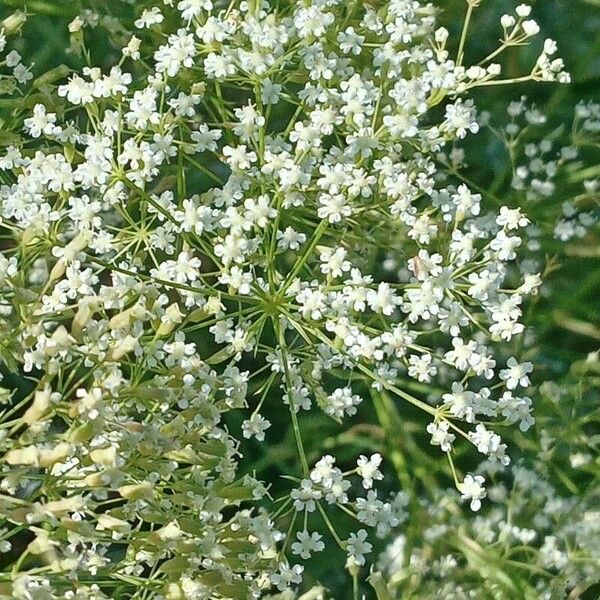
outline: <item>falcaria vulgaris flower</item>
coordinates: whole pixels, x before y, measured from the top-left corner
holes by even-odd
[[[471,89],[530,80],[568,80],[550,40],[529,74],[510,79],[493,60],[505,46],[522,44],[537,33],[535,22],[520,15],[503,20],[505,35],[499,50],[475,66],[464,65],[464,36],[454,49],[431,5],[412,0],[361,3],[326,0],[299,2],[168,0],[139,10],[121,60],[107,72],[91,65],[68,76],[32,106],[14,143],[0,152],[0,214],[3,239],[0,278],[2,358],[10,375],[27,383],[13,389],[2,417],[3,482],[0,509],[11,530],[28,531],[29,543],[14,571],[11,598],[258,598],[272,590],[284,591],[301,582],[304,567],[287,561],[308,558],[336,540],[354,569],[366,563],[373,547],[366,526],[382,537],[402,520],[406,502],[401,492],[390,498],[377,496],[385,455],[357,456],[355,469],[341,470],[334,456],[307,457],[302,431],[307,412],[317,410],[342,423],[384,397],[420,408],[431,440],[450,460],[458,489],[474,511],[486,500],[482,475],[458,476],[452,447],[460,441],[505,466],[510,460],[494,424],[531,427],[531,402],[519,389],[529,385],[530,364],[497,364],[494,348],[523,333],[523,304],[537,289],[538,279],[517,280],[516,260],[529,219],[516,208],[490,206],[480,192],[450,173],[439,157],[453,142],[480,131]],[[252,506],[269,495],[266,486],[237,468],[240,438],[269,443],[272,412],[288,411],[299,463],[288,496],[273,513]],[[341,509],[361,524],[342,540],[327,515]],[[226,414],[237,409],[248,413],[237,431],[226,425]],[[9,53],[15,79],[27,81],[27,70]]]

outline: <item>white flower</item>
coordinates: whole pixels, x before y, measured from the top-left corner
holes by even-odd
[[[531,6],[521,3],[523,4],[518,5],[515,10],[518,16],[523,18],[528,17],[531,13]]]
[[[531,384],[528,376],[533,370],[533,364],[529,362],[519,364],[514,357],[510,357],[507,362],[507,368],[500,371],[500,378],[506,382],[507,389],[512,390],[518,386],[527,387]]]
[[[0,285],[3,285],[8,277],[12,277],[17,274],[18,270],[18,265],[16,257],[11,257],[8,259],[4,256],[0,254]]]
[[[469,474],[465,476],[465,477],[463,482],[458,484],[458,488],[462,495],[462,500],[469,500],[471,510],[478,511],[481,506],[481,500],[485,498],[487,494],[484,486],[485,480],[484,476],[478,475],[473,476]]]
[[[452,444],[455,440],[456,436],[449,432],[449,423],[446,421],[442,421],[438,423],[433,422],[427,425],[427,432],[431,434],[431,444],[435,445],[439,445],[443,452],[450,452],[452,448]]]
[[[477,447],[478,451],[488,456],[492,462],[498,461],[505,466],[509,464],[510,458],[505,454],[506,448],[506,444],[502,444],[500,436],[486,429],[483,424],[478,424],[475,431],[468,434],[469,438],[473,444]]]
[[[294,25],[298,31],[299,36],[304,38],[311,36],[318,38],[325,34],[326,30],[333,23],[335,16],[331,13],[323,13],[317,6],[312,6],[307,8],[302,7],[297,10],[294,16]]]
[[[335,464],[335,459],[330,455],[326,455],[319,460],[311,471],[310,474],[310,479],[315,483],[319,483],[327,488],[332,484],[334,475],[337,470],[334,466]]]
[[[266,227],[269,221],[277,216],[277,210],[273,207],[269,205],[271,201],[268,195],[263,194],[256,199],[250,198],[246,199],[244,203],[244,217],[247,222],[243,225],[244,229],[249,229],[253,226],[260,228]]]
[[[566,552],[559,550],[557,536],[545,536],[543,545],[540,549],[540,563],[546,568],[560,570],[564,569],[569,564],[569,558]]]
[[[382,462],[381,454],[377,453],[368,458],[362,454],[357,461],[357,473],[363,478],[363,487],[366,489],[370,489],[373,485],[373,480],[379,480],[383,479],[383,474],[378,470]]]
[[[369,306],[374,312],[380,312],[389,317],[393,313],[396,306],[401,303],[401,299],[395,295],[389,284],[381,281],[376,290],[368,290],[366,299]]]
[[[409,365],[408,372],[409,376],[416,378],[419,382],[429,382],[433,376],[437,373],[437,368],[433,363],[433,358],[431,354],[424,354],[420,356],[414,355],[409,356]]]
[[[35,104],[33,111],[33,116],[24,120],[24,125],[26,129],[33,138],[39,138],[43,134],[48,135],[52,135],[58,131],[59,133],[61,129],[55,126],[56,120],[56,114],[52,113],[46,113],[46,107],[42,104]]]
[[[211,151],[212,152],[216,151],[218,147],[216,142],[222,137],[222,131],[215,129],[211,130],[206,124],[201,124],[198,128],[198,130],[191,133],[191,138],[196,144],[195,148],[197,152]]]
[[[310,559],[312,552],[321,552],[325,547],[324,543],[321,540],[322,536],[316,532],[309,533],[309,532],[305,530],[303,531],[297,531],[296,536],[298,541],[291,543],[291,549],[293,554],[299,555],[304,559]]]
[[[233,170],[242,171],[250,168],[250,165],[258,160],[255,152],[248,150],[246,145],[240,145],[236,147],[226,146],[223,149],[223,155],[225,156],[228,163]]]
[[[352,212],[352,208],[347,202],[346,198],[340,194],[333,195],[327,194],[321,194],[319,197],[319,202],[321,206],[318,211],[319,218],[326,219],[331,223],[339,223],[344,218],[351,216]]]
[[[476,119],[476,115],[472,100],[464,102],[460,98],[453,104],[446,105],[446,118],[443,127],[454,133],[460,139],[464,138],[468,131],[476,134],[479,130],[479,125]]]
[[[536,422],[531,414],[532,408],[532,400],[528,397],[515,397],[510,391],[506,391],[502,396],[498,402],[498,408],[503,416],[507,418],[510,423],[514,423],[519,422],[519,427],[521,431],[526,432]]]
[[[339,33],[337,39],[340,45],[340,48],[343,53],[347,54],[351,53],[358,56],[362,50],[362,45],[365,41],[365,37],[356,33],[353,27],[347,27],[345,31]]]
[[[306,234],[298,232],[288,225],[284,231],[278,230],[277,234],[278,246],[283,249],[298,250],[301,245],[305,243],[307,238]]]
[[[148,87],[143,90],[136,91],[129,103],[130,111],[125,114],[128,125],[139,130],[145,130],[150,124],[157,125],[160,121],[160,115],[157,109],[157,92],[154,88]]]
[[[244,273],[238,266],[232,266],[228,272],[224,272],[219,278],[219,281],[224,284],[229,285],[241,295],[248,295],[251,291],[251,285],[254,278],[251,272]]]
[[[496,252],[499,260],[503,261],[514,260],[516,257],[515,249],[521,245],[522,241],[520,237],[514,236],[508,236],[502,229],[490,243],[490,248]]]
[[[346,541],[346,549],[348,556],[354,560],[357,565],[365,565],[365,559],[364,555],[370,553],[372,549],[372,545],[366,541],[367,537],[367,531],[361,528],[357,533],[351,533],[349,538]]]
[[[188,33],[185,29],[179,29],[177,33],[169,36],[166,44],[162,46],[155,52],[154,57],[156,64],[156,69],[158,73],[164,72],[171,77],[175,77],[182,67],[189,68],[193,66],[196,53],[194,39],[193,35]]]
[[[521,213],[520,208],[511,209],[503,205],[500,209],[500,213],[496,219],[497,224],[510,230],[524,227],[529,224],[529,219]]]
[[[223,79],[227,77],[235,74],[236,70],[232,57],[225,55],[218,55],[212,51],[204,60],[204,68],[206,73],[209,78]]]
[[[452,344],[454,349],[448,352],[444,356],[445,360],[450,363],[458,369],[464,371],[478,363],[480,359],[477,353],[477,344],[475,341],[471,340],[465,343],[461,338],[452,338]]]
[[[453,382],[451,390],[453,391],[448,394],[444,394],[442,397],[444,404],[446,404],[453,415],[459,418],[463,418],[468,422],[472,422],[474,418],[474,405],[475,397],[474,393],[464,388],[462,384],[458,382]]]
[[[134,21],[135,27],[141,29],[145,28],[149,28],[153,25],[162,23],[164,21],[164,17],[158,7],[152,7],[154,8],[144,10],[138,19]]]
[[[539,26],[535,20],[525,20],[521,25],[525,34],[528,36],[533,36],[537,34],[541,30]]]
[[[14,67],[13,71],[13,75],[16,80],[19,84],[24,84],[32,80],[34,76],[31,71],[31,67],[27,67],[20,63]]]
[[[461,217],[469,213],[474,216],[477,216],[480,212],[481,194],[473,194],[466,185],[462,184],[458,188],[456,194],[453,194],[452,199],[456,207],[458,213]]]
[[[278,572],[271,575],[271,580],[278,590],[283,592],[289,589],[290,585],[302,583],[302,574],[304,567],[300,565],[295,565],[291,567],[285,563],[281,563]]]
[[[265,432],[271,425],[270,421],[257,413],[252,415],[250,419],[243,420],[242,429],[244,438],[250,438],[254,436],[258,441],[264,441],[265,437]]]
[[[211,11],[213,7],[213,4],[211,0],[181,0],[177,5],[177,9],[181,11],[183,19],[189,21],[196,17],[200,16],[202,10],[207,11]]]
[[[346,260],[347,252],[344,248],[322,248],[320,252],[321,272],[334,278],[341,276],[343,272],[349,271],[351,267],[351,263]]]
[[[8,53],[4,59],[7,67],[10,68],[16,67],[20,63],[22,58],[20,54],[16,50],[12,50],[12,51]]]
[[[356,406],[362,402],[362,397],[352,393],[351,387],[337,388],[333,393],[328,396],[325,405],[325,412],[330,415],[341,419],[345,414],[350,415],[356,414],[357,410]]]
[[[315,501],[321,499],[322,495],[322,491],[315,487],[310,479],[303,479],[301,482],[300,487],[292,490],[290,496],[294,501],[294,509],[299,512],[305,510],[312,513],[316,507]]]
[[[279,100],[283,87],[281,84],[273,82],[269,77],[263,79],[261,83],[261,99],[264,104],[277,104]]]
[[[62,97],[66,97],[67,101],[75,105],[85,105],[93,102],[93,84],[85,81],[78,75],[74,75],[67,84],[58,86],[58,95]]]

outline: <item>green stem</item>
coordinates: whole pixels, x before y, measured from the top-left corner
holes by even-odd
[[[346,549],[346,545],[340,538],[337,534],[334,527],[330,520],[325,511],[319,502],[317,502],[317,507],[324,521],[331,533],[339,547],[344,550]]]
[[[300,459],[304,476],[309,477],[309,468],[302,440],[295,406],[292,394],[292,383],[287,354],[287,350],[285,340],[285,333],[280,323],[273,319],[273,324],[278,336],[279,345],[281,352],[284,370],[286,385],[288,396],[289,407],[293,430]]]
[[[475,4],[471,0],[467,0],[468,5],[462,30],[457,54],[456,65],[459,66],[461,65],[464,57],[464,49],[468,30],[471,18]]]
[[[411,499],[414,495],[414,488],[404,455],[401,450],[399,436],[402,430],[400,419],[392,400],[384,391],[378,392],[372,391],[372,400],[378,420],[385,433],[385,444],[398,478],[402,487],[411,493]]]

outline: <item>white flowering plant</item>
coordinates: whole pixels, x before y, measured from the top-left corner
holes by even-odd
[[[474,513],[504,498],[494,480],[511,471],[510,438],[518,455],[526,439],[536,440],[532,357],[525,327],[550,266],[539,263],[541,240],[567,241],[594,235],[598,186],[592,172],[571,202],[555,200],[551,235],[538,235],[533,216],[540,213],[547,234],[550,213],[539,208],[540,200],[556,197],[561,169],[578,168],[576,147],[597,144],[599,107],[591,102],[577,106],[572,145],[557,151],[551,141],[535,136],[544,116],[520,98],[523,84],[563,86],[571,81],[553,39],[543,37],[529,5],[518,4],[497,20],[498,42],[475,58],[469,44],[482,1],[467,0],[457,18],[458,34],[440,25],[437,6],[414,0],[370,2],[169,0],[98,5],[85,1],[63,24],[70,37],[62,65],[41,73],[11,46],[29,42],[15,37],[29,16],[14,12],[3,21],[0,36],[0,228],[0,358],[2,366],[0,544],[7,566],[0,576],[0,598],[197,600],[219,598],[409,597],[397,585],[419,574],[419,548],[437,537],[412,540],[413,554],[377,556],[393,538],[396,549],[424,510],[443,522],[450,543],[475,544],[462,529],[479,527]],[[482,136],[484,127],[502,138],[511,159],[510,194],[486,189],[466,165],[463,147]],[[494,115],[480,114],[475,103],[477,92],[516,89],[507,110],[511,123],[499,134]],[[562,569],[559,545],[572,535],[544,520],[543,567]],[[517,74],[506,57],[521,45],[535,48],[535,58]],[[451,598],[433,578],[410,593]],[[336,557],[327,567],[342,575],[325,581],[316,563],[324,555]],[[441,557],[434,573],[443,575],[458,559]],[[95,57],[93,36],[110,49],[107,56]],[[536,503],[555,493],[540,485]],[[523,515],[539,507],[519,500]],[[469,597],[472,574],[465,574],[465,597]],[[528,480],[521,468],[514,477],[521,486]]]

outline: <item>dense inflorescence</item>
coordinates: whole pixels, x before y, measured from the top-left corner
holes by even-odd
[[[597,375],[600,365],[597,351],[573,366],[572,373],[560,384],[548,380],[540,385],[539,400],[561,416],[557,419],[543,419],[540,440],[526,452],[528,466],[514,466],[508,481],[495,464],[486,461],[479,467],[490,479],[489,502],[480,515],[470,519],[458,508],[456,498],[440,487],[420,503],[420,534],[411,538],[403,532],[381,554],[378,564],[390,590],[411,593],[416,598],[440,597],[458,600],[513,597],[550,600],[554,598],[591,594],[597,589],[600,560],[599,494],[593,478],[598,468],[599,438],[585,425],[596,418],[599,400]],[[564,494],[554,482],[557,472],[575,494]],[[573,436],[566,442],[563,433],[566,427]],[[592,475],[591,484],[586,484],[585,472]]]
[[[364,565],[373,547],[368,530],[382,537],[406,519],[405,495],[379,496],[382,455],[356,456],[356,467],[345,472],[329,453],[309,463],[302,437],[303,413],[318,409],[337,421],[354,416],[362,404],[391,397],[424,411],[431,440],[448,459],[459,496],[476,512],[489,494],[485,471],[460,474],[453,457],[455,444],[469,445],[499,469],[511,462],[497,425],[527,431],[534,422],[528,388],[533,364],[508,356],[499,361],[497,349],[523,333],[523,305],[542,283],[538,272],[521,272],[515,265],[529,219],[518,206],[489,206],[477,190],[453,176],[444,151],[480,129],[471,89],[530,81],[569,81],[552,40],[542,41],[539,57],[528,74],[508,78],[499,62],[505,49],[529,42],[540,30],[525,4],[501,18],[501,45],[475,65],[464,65],[469,17],[478,3],[470,0],[461,38],[453,45],[431,6],[410,0],[382,2],[212,2],[208,0],[165,0],[161,6],[140,7],[120,62],[104,72],[91,63],[78,73],[47,78],[32,101],[21,130],[0,154],[0,216],[4,235],[0,271],[2,359],[6,366],[1,511],[10,525],[7,537],[25,539],[8,598],[257,598],[271,590],[286,590],[302,582],[302,561],[335,542],[346,551],[350,570]],[[287,405],[300,463],[287,496],[273,513],[255,507],[269,495],[266,485],[237,469],[240,439],[268,440],[272,402]],[[537,156],[551,149],[530,147],[513,185],[543,196],[552,193],[550,168],[540,180]],[[12,51],[2,59],[15,81],[25,86],[33,76]],[[557,238],[578,234],[587,217],[568,212],[556,228]],[[351,516],[358,524],[343,540],[328,516],[336,510]],[[224,415],[235,410],[248,411],[240,432],[227,428]],[[86,22],[80,16],[69,27],[81,44]],[[580,107],[580,117],[591,123],[598,107]],[[11,394],[14,377],[26,382]]]

